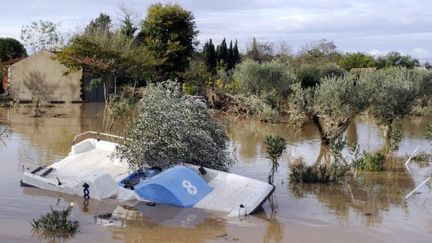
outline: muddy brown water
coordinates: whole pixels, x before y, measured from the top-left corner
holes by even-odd
[[[88,130],[101,130],[102,106],[95,104],[79,105],[56,108],[57,117],[33,118],[19,110],[0,110],[0,133],[5,127],[9,128],[0,138],[0,242],[21,242],[48,241],[52,239],[32,234],[30,222],[52,208],[63,209],[73,201],[74,205],[72,216],[80,222],[80,231],[66,242],[352,242],[432,242],[432,193],[430,183],[421,189],[421,194],[416,194],[406,201],[402,199],[430,173],[429,168],[412,164],[413,173],[409,174],[403,166],[403,156],[410,153],[418,146],[420,151],[432,151],[431,147],[424,138],[425,128],[432,121],[431,117],[408,119],[403,121],[404,137],[397,152],[399,158],[388,164],[385,173],[358,173],[355,178],[345,183],[329,185],[309,184],[292,184],[288,182],[289,171],[288,164],[300,157],[312,164],[320,152],[318,133],[311,126],[299,132],[285,124],[264,124],[253,120],[233,119],[225,121],[232,142],[231,147],[237,163],[231,168],[231,172],[265,181],[270,165],[262,142],[266,134],[273,133],[287,138],[288,145],[275,180],[277,188],[274,197],[276,208],[273,212],[268,202],[264,204],[263,210],[254,215],[243,217],[227,218],[220,214],[193,209],[182,209],[158,205],[151,207],[141,203],[122,204],[115,201],[90,201],[86,205],[81,198],[63,195],[34,188],[20,187],[19,182],[23,169],[52,164],[69,153],[71,140],[76,134]],[[358,120],[349,127],[346,135],[348,143],[356,142],[369,151],[381,149],[383,141],[379,129],[371,123]]]

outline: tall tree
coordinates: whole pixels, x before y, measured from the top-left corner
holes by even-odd
[[[137,29],[134,24],[130,15],[128,14],[126,14],[121,22],[121,30],[120,30],[123,35],[129,38],[133,38],[134,34],[135,33]]]
[[[235,65],[233,61],[233,47],[232,40],[231,40],[229,45],[228,52],[227,62],[228,66],[228,70],[232,69],[234,66]]]
[[[203,55],[204,61],[208,71],[209,72],[213,74],[216,72],[217,61],[216,58],[216,53],[214,45],[211,38],[209,41],[205,43],[203,50]]]
[[[302,88],[300,83],[293,85],[293,92],[290,98],[292,106],[290,114],[293,121],[298,124],[303,124],[310,121],[316,126],[321,137],[321,144],[328,145],[335,141],[343,134],[355,116],[366,110],[369,106],[371,102],[371,89],[365,79],[359,79],[354,75],[345,75],[341,77],[329,76],[322,79],[319,85],[306,88]]]
[[[218,45],[217,52],[217,57],[218,65],[222,66],[221,67],[221,68],[226,69],[228,64],[228,50],[226,42],[226,39],[224,38],[219,46]]]
[[[258,44],[255,37],[253,37],[253,40],[249,49],[246,54],[248,57],[255,61],[261,62],[260,61],[260,52],[258,48]]]
[[[99,13],[101,14],[96,18],[92,20],[91,21],[86,27],[85,30],[85,34],[92,34],[96,33],[105,32],[106,33],[110,31],[111,27],[111,17],[107,14],[103,13]]]
[[[232,57],[233,66],[235,67],[236,64],[240,63],[240,53],[239,53],[237,40],[236,40],[233,48]]]
[[[60,50],[63,46],[63,38],[59,30],[60,25],[54,23],[50,21],[39,20],[38,22],[33,22],[29,25],[22,27],[20,37],[23,43],[29,48],[30,48],[31,52],[36,52],[42,50],[46,50],[55,51]]]
[[[26,51],[24,47],[18,40],[11,38],[0,38],[0,62],[6,61],[26,56],[27,55]]]
[[[368,109],[368,113],[384,131],[385,142],[390,143],[392,136],[392,132],[395,126],[395,122],[399,119],[403,118],[410,113],[419,92],[419,87],[422,77],[420,73],[415,71],[399,68],[391,68],[368,73],[362,76],[367,79],[374,91],[372,106]]]
[[[165,79],[178,77],[178,72],[183,72],[188,67],[189,61],[193,53],[195,39],[198,32],[196,29],[195,19],[192,13],[184,9],[179,4],[154,4],[149,7],[147,16],[143,21],[141,25],[142,29],[138,38],[149,51],[153,52],[156,58],[164,61],[157,69],[158,74],[155,81],[160,81]]]

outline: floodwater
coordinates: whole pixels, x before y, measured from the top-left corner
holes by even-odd
[[[269,202],[264,204],[263,210],[252,216],[228,218],[216,213],[193,209],[182,209],[158,205],[153,207],[140,203],[121,204],[115,201],[91,201],[86,204],[81,198],[62,195],[33,188],[20,187],[19,182],[23,170],[41,165],[48,165],[59,160],[67,154],[74,135],[87,130],[102,131],[102,106],[95,104],[79,104],[68,107],[60,107],[55,111],[56,115],[43,118],[33,118],[21,110],[0,110],[0,134],[7,126],[7,130],[0,138],[0,242],[20,242],[49,241],[53,239],[31,233],[30,221],[53,208],[64,210],[71,201],[75,204],[72,216],[80,222],[80,231],[66,242],[351,242],[432,242],[432,192],[430,183],[420,189],[421,194],[415,194],[407,200],[403,198],[430,173],[429,167],[422,167],[412,163],[412,175],[403,167],[404,159],[417,147],[422,151],[432,151],[431,147],[424,138],[425,128],[432,121],[431,117],[408,119],[403,122],[404,137],[397,152],[397,158],[388,164],[386,172],[374,173],[359,173],[353,178],[342,184],[323,185],[317,184],[292,184],[288,182],[289,164],[300,157],[312,165],[320,153],[318,134],[312,126],[298,132],[285,124],[265,124],[255,121],[240,119],[231,119],[225,122],[232,142],[231,147],[237,162],[230,171],[236,173],[265,181],[270,167],[262,141],[266,135],[272,133],[287,138],[288,144],[275,179],[277,188],[274,195],[275,208],[272,212]],[[348,144],[359,143],[362,148],[371,151],[380,149],[383,144],[382,136],[378,128],[370,123],[357,120],[348,130],[346,135]]]

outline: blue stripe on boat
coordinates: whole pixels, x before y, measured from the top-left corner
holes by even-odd
[[[202,177],[198,175],[195,171],[184,166],[176,166],[166,170],[155,176],[145,180],[135,186],[135,192],[144,199],[163,204],[167,204],[182,207],[192,207],[209,193],[213,190]]]

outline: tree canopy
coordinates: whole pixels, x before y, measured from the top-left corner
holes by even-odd
[[[37,52],[41,50],[57,51],[61,49],[64,45],[63,41],[63,37],[59,30],[60,24],[56,24],[50,21],[39,20],[33,22],[29,25],[22,27],[20,37],[23,43],[33,52]]]
[[[313,87],[302,88],[300,82],[293,85],[293,92],[290,97],[291,105],[290,115],[292,120],[299,125],[304,124],[310,120],[317,128],[321,137],[321,143],[327,145],[336,140],[347,128],[355,116],[366,110],[369,106],[371,101],[371,89],[364,79],[358,78],[354,75],[348,74],[340,77],[334,76],[329,76],[322,78],[320,84]]]
[[[150,84],[146,89],[143,99],[139,102],[138,109],[138,117],[129,126],[127,136],[131,140],[127,140],[125,144],[119,146],[117,154],[122,158],[126,158],[132,167],[137,168],[145,165],[165,168],[182,163],[186,163],[218,169],[225,169],[233,163],[227,152],[228,144],[228,138],[223,127],[216,122],[210,115],[204,102],[199,100],[191,100],[183,97],[180,84],[173,82],[163,82],[158,84]]]
[[[420,73],[415,71],[401,68],[392,68],[388,69],[385,69],[374,72],[369,72],[361,76],[371,87],[373,91],[371,106],[368,110],[368,114],[376,121],[379,126],[383,127],[386,140],[390,139],[391,132],[395,121],[402,118],[410,113],[419,92],[420,83],[422,78]]]
[[[193,54],[196,35],[198,34],[194,17],[192,13],[184,9],[179,4],[153,4],[148,9],[147,17],[142,22],[141,27],[142,29],[139,35],[139,42],[155,55],[156,58],[163,61],[157,68],[157,76],[154,77],[155,81],[165,80],[169,78],[176,78],[178,72],[182,72],[188,67],[190,58]]]
[[[18,40],[11,38],[0,38],[0,60],[1,62],[11,60],[22,57],[24,57],[27,55],[26,51],[24,47]]]

